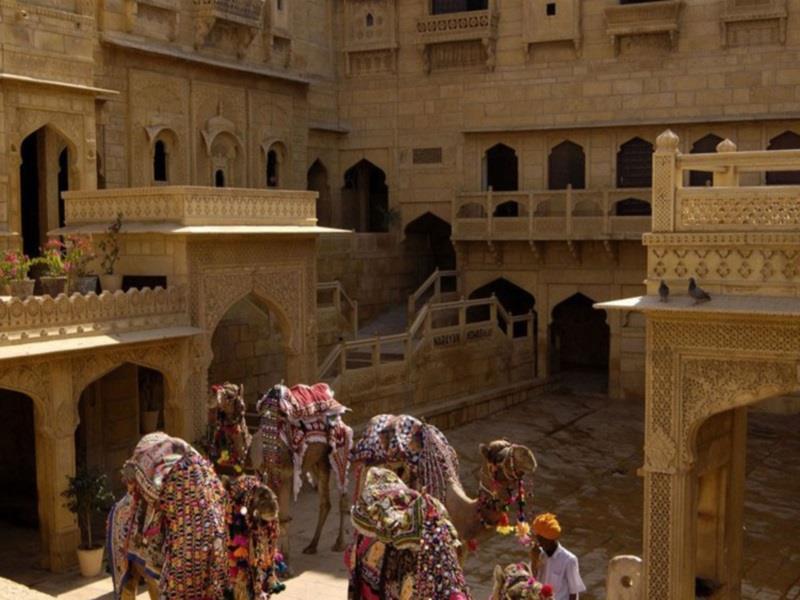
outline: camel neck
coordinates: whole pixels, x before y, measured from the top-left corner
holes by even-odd
[[[487,536],[492,530],[484,527],[480,510],[480,503],[478,498],[470,498],[466,493],[460,483],[454,480],[448,484],[446,499],[446,506],[452,522],[458,532],[460,539],[464,542],[473,539],[479,539]]]

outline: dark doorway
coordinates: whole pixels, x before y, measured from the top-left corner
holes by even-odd
[[[331,227],[333,222],[332,207],[332,202],[327,169],[321,161],[317,158],[307,172],[307,189],[318,193],[317,204],[317,224],[321,226]]]
[[[488,0],[432,0],[431,5],[431,14],[443,14],[457,12],[484,10],[488,9]]]
[[[585,153],[581,146],[568,140],[559,144],[552,149],[548,159],[548,187],[553,190],[560,189],[566,189],[570,184],[573,189],[585,189]]]
[[[34,132],[22,141],[21,148],[20,185],[23,252],[29,256],[37,256],[42,243],[41,233],[43,228],[41,223],[43,215],[40,198],[39,154],[40,138],[39,132]]]
[[[345,227],[356,231],[379,232],[388,232],[392,221],[392,215],[389,208],[388,188],[386,184],[386,176],[383,170],[366,160],[362,160],[346,171],[344,178],[345,184],[342,191],[342,203],[345,223]]]
[[[36,456],[33,401],[27,395],[7,390],[0,390],[0,405],[3,409],[5,425],[4,435],[0,437],[0,509],[0,520],[5,523],[27,528],[37,528],[39,524],[38,511],[38,498],[36,472]]]
[[[267,154],[266,169],[266,176],[267,186],[271,188],[279,187],[279,162],[277,152],[274,150],[269,150]]]
[[[650,204],[641,200],[633,198],[628,198],[616,203],[614,207],[614,214],[617,216],[650,216],[652,213]]]
[[[800,136],[792,131],[786,131],[771,139],[767,150],[779,150],[800,149]],[[777,171],[773,172],[766,172],[766,185],[800,185],[800,171]]]
[[[605,311],[593,309],[594,300],[580,293],[576,293],[555,306],[552,312],[552,321],[550,331],[551,369],[553,373],[569,371],[573,372],[594,371],[607,376],[609,361],[609,344],[610,334]]]
[[[225,187],[225,175],[223,171],[218,169],[215,173],[215,187],[219,187],[221,188]]]
[[[524,315],[534,310],[535,304],[534,296],[522,288],[504,278],[498,278],[474,290],[468,298],[473,299],[490,298],[493,294],[506,311],[512,316]],[[468,309],[467,314],[468,321],[488,320],[489,316],[489,307],[474,307]],[[514,337],[525,334],[525,323],[520,323],[515,326]],[[537,324],[534,312],[534,331],[532,332],[535,338]]]
[[[694,143],[691,149],[691,153],[715,153],[717,146],[724,139],[714,134],[708,134]],[[689,176],[689,186],[708,186],[713,185],[713,173],[702,171],[690,171]]]
[[[622,188],[647,188],[652,186],[652,163],[653,145],[645,140],[635,137],[621,145],[617,155],[617,187]]]
[[[67,148],[64,148],[59,155],[58,188],[58,227],[65,227],[65,205],[63,195],[64,192],[69,190],[69,152]]]
[[[407,224],[405,230],[407,251],[416,256],[417,278],[416,285],[420,284],[437,268],[442,271],[455,269],[456,263],[455,252],[450,238],[451,234],[451,225],[429,211]]]
[[[495,191],[513,191],[518,190],[518,159],[515,151],[511,148],[503,144],[497,144],[486,151],[485,159],[486,161],[486,186],[491,188]]]
[[[155,182],[164,183],[168,182],[168,163],[166,145],[163,140],[157,140],[154,146],[153,165],[153,178]]]

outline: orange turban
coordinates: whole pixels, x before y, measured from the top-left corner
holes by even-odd
[[[544,538],[552,540],[558,540],[561,534],[561,527],[554,514],[548,513],[543,513],[536,517],[533,522],[533,529],[535,534]]]

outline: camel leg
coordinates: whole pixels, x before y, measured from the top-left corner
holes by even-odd
[[[158,579],[145,575],[145,580],[150,598],[150,600],[159,600],[160,596],[159,582]]]
[[[132,570],[127,580],[124,584],[121,591],[121,600],[135,600],[137,595],[139,582],[139,574]]]
[[[317,482],[317,491],[319,498],[319,507],[317,525],[312,539],[308,546],[303,550],[303,554],[316,554],[317,548],[321,533],[331,508],[330,493],[330,476],[331,470],[326,457],[323,460],[318,462],[315,469]]]
[[[333,552],[339,552],[344,551],[346,546],[344,540],[344,535],[345,521],[350,512],[350,507],[348,495],[345,491],[340,495],[339,502],[339,525],[337,538],[332,548]]]
[[[290,547],[290,538],[289,531],[292,518],[292,499],[293,494],[292,490],[293,484],[291,467],[290,470],[281,470],[280,474],[281,478],[279,489],[277,491],[278,495],[279,515],[280,530],[278,546],[289,568],[289,575],[291,572]]]

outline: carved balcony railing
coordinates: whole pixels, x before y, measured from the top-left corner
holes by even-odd
[[[164,224],[170,226],[237,226],[241,225],[258,226],[313,226],[316,222],[316,192],[275,189],[269,190],[242,188],[224,188],[189,186],[168,186],[162,187],[111,189],[64,193],[67,225],[109,224],[120,212],[126,222]]]
[[[635,200],[640,209],[646,209],[651,193],[649,188],[626,188],[599,190],[568,190],[504,192],[483,192],[458,194],[453,205],[453,239],[464,241],[509,241],[588,240],[637,240],[650,229],[650,217],[646,213],[627,216],[617,214],[616,205],[627,200]]]
[[[722,43],[723,47],[740,45],[740,37],[744,38],[744,42],[749,41],[753,35],[750,31],[757,31],[758,39],[762,42],[785,44],[788,18],[788,13],[786,0],[763,0],[756,2],[749,0],[727,0],[720,22]],[[739,27],[744,27],[740,33]],[[755,29],[750,28],[755,25]]]
[[[479,42],[483,45],[485,53],[485,62],[488,69],[493,69],[496,61],[495,52],[499,17],[495,9],[494,3],[490,2],[488,8],[484,10],[468,11],[425,16],[417,19],[416,23],[417,39],[422,51],[426,72],[431,70],[431,50],[433,46],[457,42],[467,42],[472,41]]]
[[[671,47],[675,46],[680,26],[680,17],[683,4],[682,0],[663,0],[656,2],[609,6],[605,9],[606,25],[606,32],[612,39],[616,55],[619,51],[620,38],[628,36],[651,34],[665,34],[669,36]]]
[[[185,286],[177,286],[166,290],[161,288],[111,292],[104,292],[98,296],[93,293],[82,295],[37,296],[24,299],[0,297],[0,348],[40,342],[57,342],[69,339],[99,336],[116,336],[120,334],[152,330],[189,327],[189,315],[187,294]],[[70,348],[80,348],[81,344],[73,341]]]
[[[234,26],[237,32],[237,51],[240,57],[244,55],[257,32],[262,29],[265,0],[193,0],[195,12],[195,46],[199,48],[204,44],[217,21],[222,21]]]

